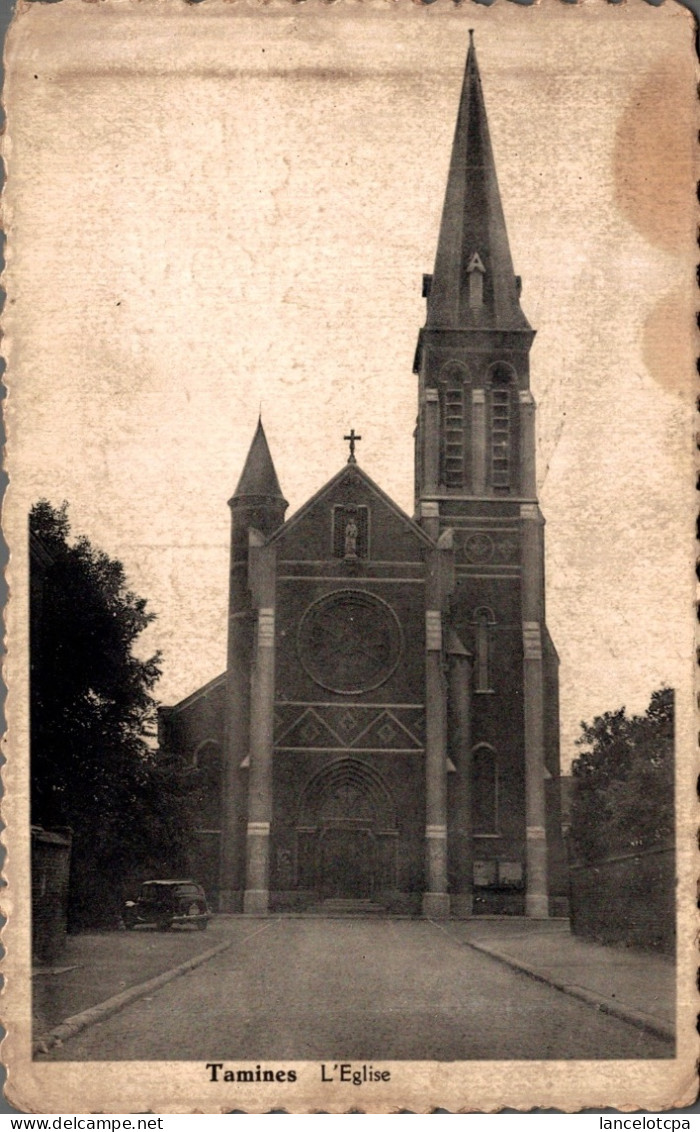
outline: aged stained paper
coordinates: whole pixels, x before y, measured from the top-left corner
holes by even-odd
[[[693,601],[693,477],[695,69],[693,18],[681,5],[537,5],[242,4],[63,0],[59,5],[21,5],[7,40],[4,226],[8,235],[4,326],[9,388],[7,539],[11,547],[6,788],[8,948],[4,1054],[12,1103],[34,1112],[498,1109],[505,1106],[664,1108],[695,1099]],[[129,583],[157,615],[138,648],[163,654],[156,698],[182,720],[200,695],[237,696],[228,664],[229,510],[243,468],[265,479],[265,508],[288,501],[289,536],[253,535],[252,599],[257,623],[253,705],[265,701],[264,632],[277,644],[274,775],[289,774],[289,791],[264,785],[264,735],[249,712],[250,750],[231,767],[215,832],[224,847],[206,948],[221,954],[76,1029],[42,1012],[61,998],[73,967],[98,986],[98,949],[143,948],[143,982],[193,957],[185,931],[162,937],[147,930],[68,940],[67,958],[31,978],[27,515],[37,500],[69,501],[72,530],[123,563]],[[541,595],[527,575],[544,569],[547,627],[559,656],[559,723],[545,693],[544,727],[568,776],[582,721],[621,707],[642,715],[654,689],[675,689],[677,962],[642,956],[634,976],[650,997],[617,1011],[616,965],[637,951],[607,948],[608,983],[592,985],[553,947],[543,990],[503,933],[524,937],[548,913],[564,931],[568,877],[557,819],[535,820],[556,771],[537,764],[530,713],[501,702],[486,669],[506,653],[524,679],[523,703],[537,702],[535,669],[549,655]],[[490,766],[500,775],[499,817],[477,802],[469,847],[454,849],[451,807],[462,764],[441,746],[438,701],[455,672],[473,661],[471,790],[488,794]],[[498,715],[525,729],[521,769],[483,731]],[[410,601],[448,554],[458,582],[416,610]],[[71,1009],[73,1016],[141,983],[131,972]],[[547,524],[543,560],[529,536],[536,499]],[[478,592],[483,579],[493,588],[460,614],[459,584]],[[268,594],[265,570],[273,548],[285,568]],[[337,474],[340,494],[302,509]],[[244,725],[227,717],[224,762]],[[545,824],[549,848],[549,899],[541,872]],[[539,1037],[561,1007],[556,1041]],[[414,430],[418,414],[418,489],[414,499]],[[499,586],[520,596],[499,612]],[[195,761],[210,738],[202,731],[191,751]],[[266,437],[248,452],[261,415]],[[297,626],[294,599],[310,588]]]

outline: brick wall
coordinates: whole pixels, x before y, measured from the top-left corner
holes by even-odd
[[[67,901],[71,846],[71,835],[69,831],[53,832],[33,827],[31,833],[32,875],[32,943],[34,958],[41,963],[50,963],[60,958],[65,946]]]

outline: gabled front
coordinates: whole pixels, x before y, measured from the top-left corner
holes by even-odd
[[[263,580],[253,586],[258,622],[253,668],[249,799],[268,793],[268,804],[248,822],[248,871],[244,904],[247,910],[309,908],[330,901],[363,901],[378,908],[419,912],[425,887],[426,744],[433,706],[427,692],[428,640],[429,612],[440,621],[450,575],[449,565],[436,569],[436,559],[451,559],[449,548],[442,549],[389,499],[357,465],[351,462],[268,540],[251,539],[251,573]],[[267,887],[256,880],[255,868],[264,835],[268,837]],[[255,719],[265,716],[271,727],[256,729]],[[267,769],[254,783],[262,761]]]

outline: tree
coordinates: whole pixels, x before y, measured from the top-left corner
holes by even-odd
[[[67,503],[56,509],[43,499],[32,508],[29,521],[32,545],[31,656],[31,787],[32,821],[49,829],[68,825],[74,833],[68,920],[73,929],[114,920],[121,902],[119,879],[146,864],[173,861],[181,849],[180,800],[176,786],[161,766],[155,742],[155,703],[151,693],[160,673],[158,654],[144,660],[134,654],[134,644],[154,618],[145,601],[128,588],[123,565],[81,538],[71,542]]]
[[[596,717],[592,724],[582,723],[582,734],[577,743],[582,752],[572,765],[573,785],[571,836],[576,854],[580,860],[592,862],[615,852],[636,851],[655,845],[672,836],[674,827],[674,692],[665,687],[653,692],[647,712],[640,716],[628,716],[624,708]]]

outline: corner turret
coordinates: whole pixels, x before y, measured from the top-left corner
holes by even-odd
[[[257,529],[266,539],[282,524],[288,504],[283,496],[260,418],[238,483],[228,504],[231,510],[230,610],[232,614],[249,608],[250,598],[248,591],[248,566],[249,532]]]
[[[270,534],[283,522],[288,503],[284,498],[274,466],[260,417],[237,487],[228,503],[232,510],[239,512],[244,509],[253,509],[250,525],[254,526],[266,536]]]

